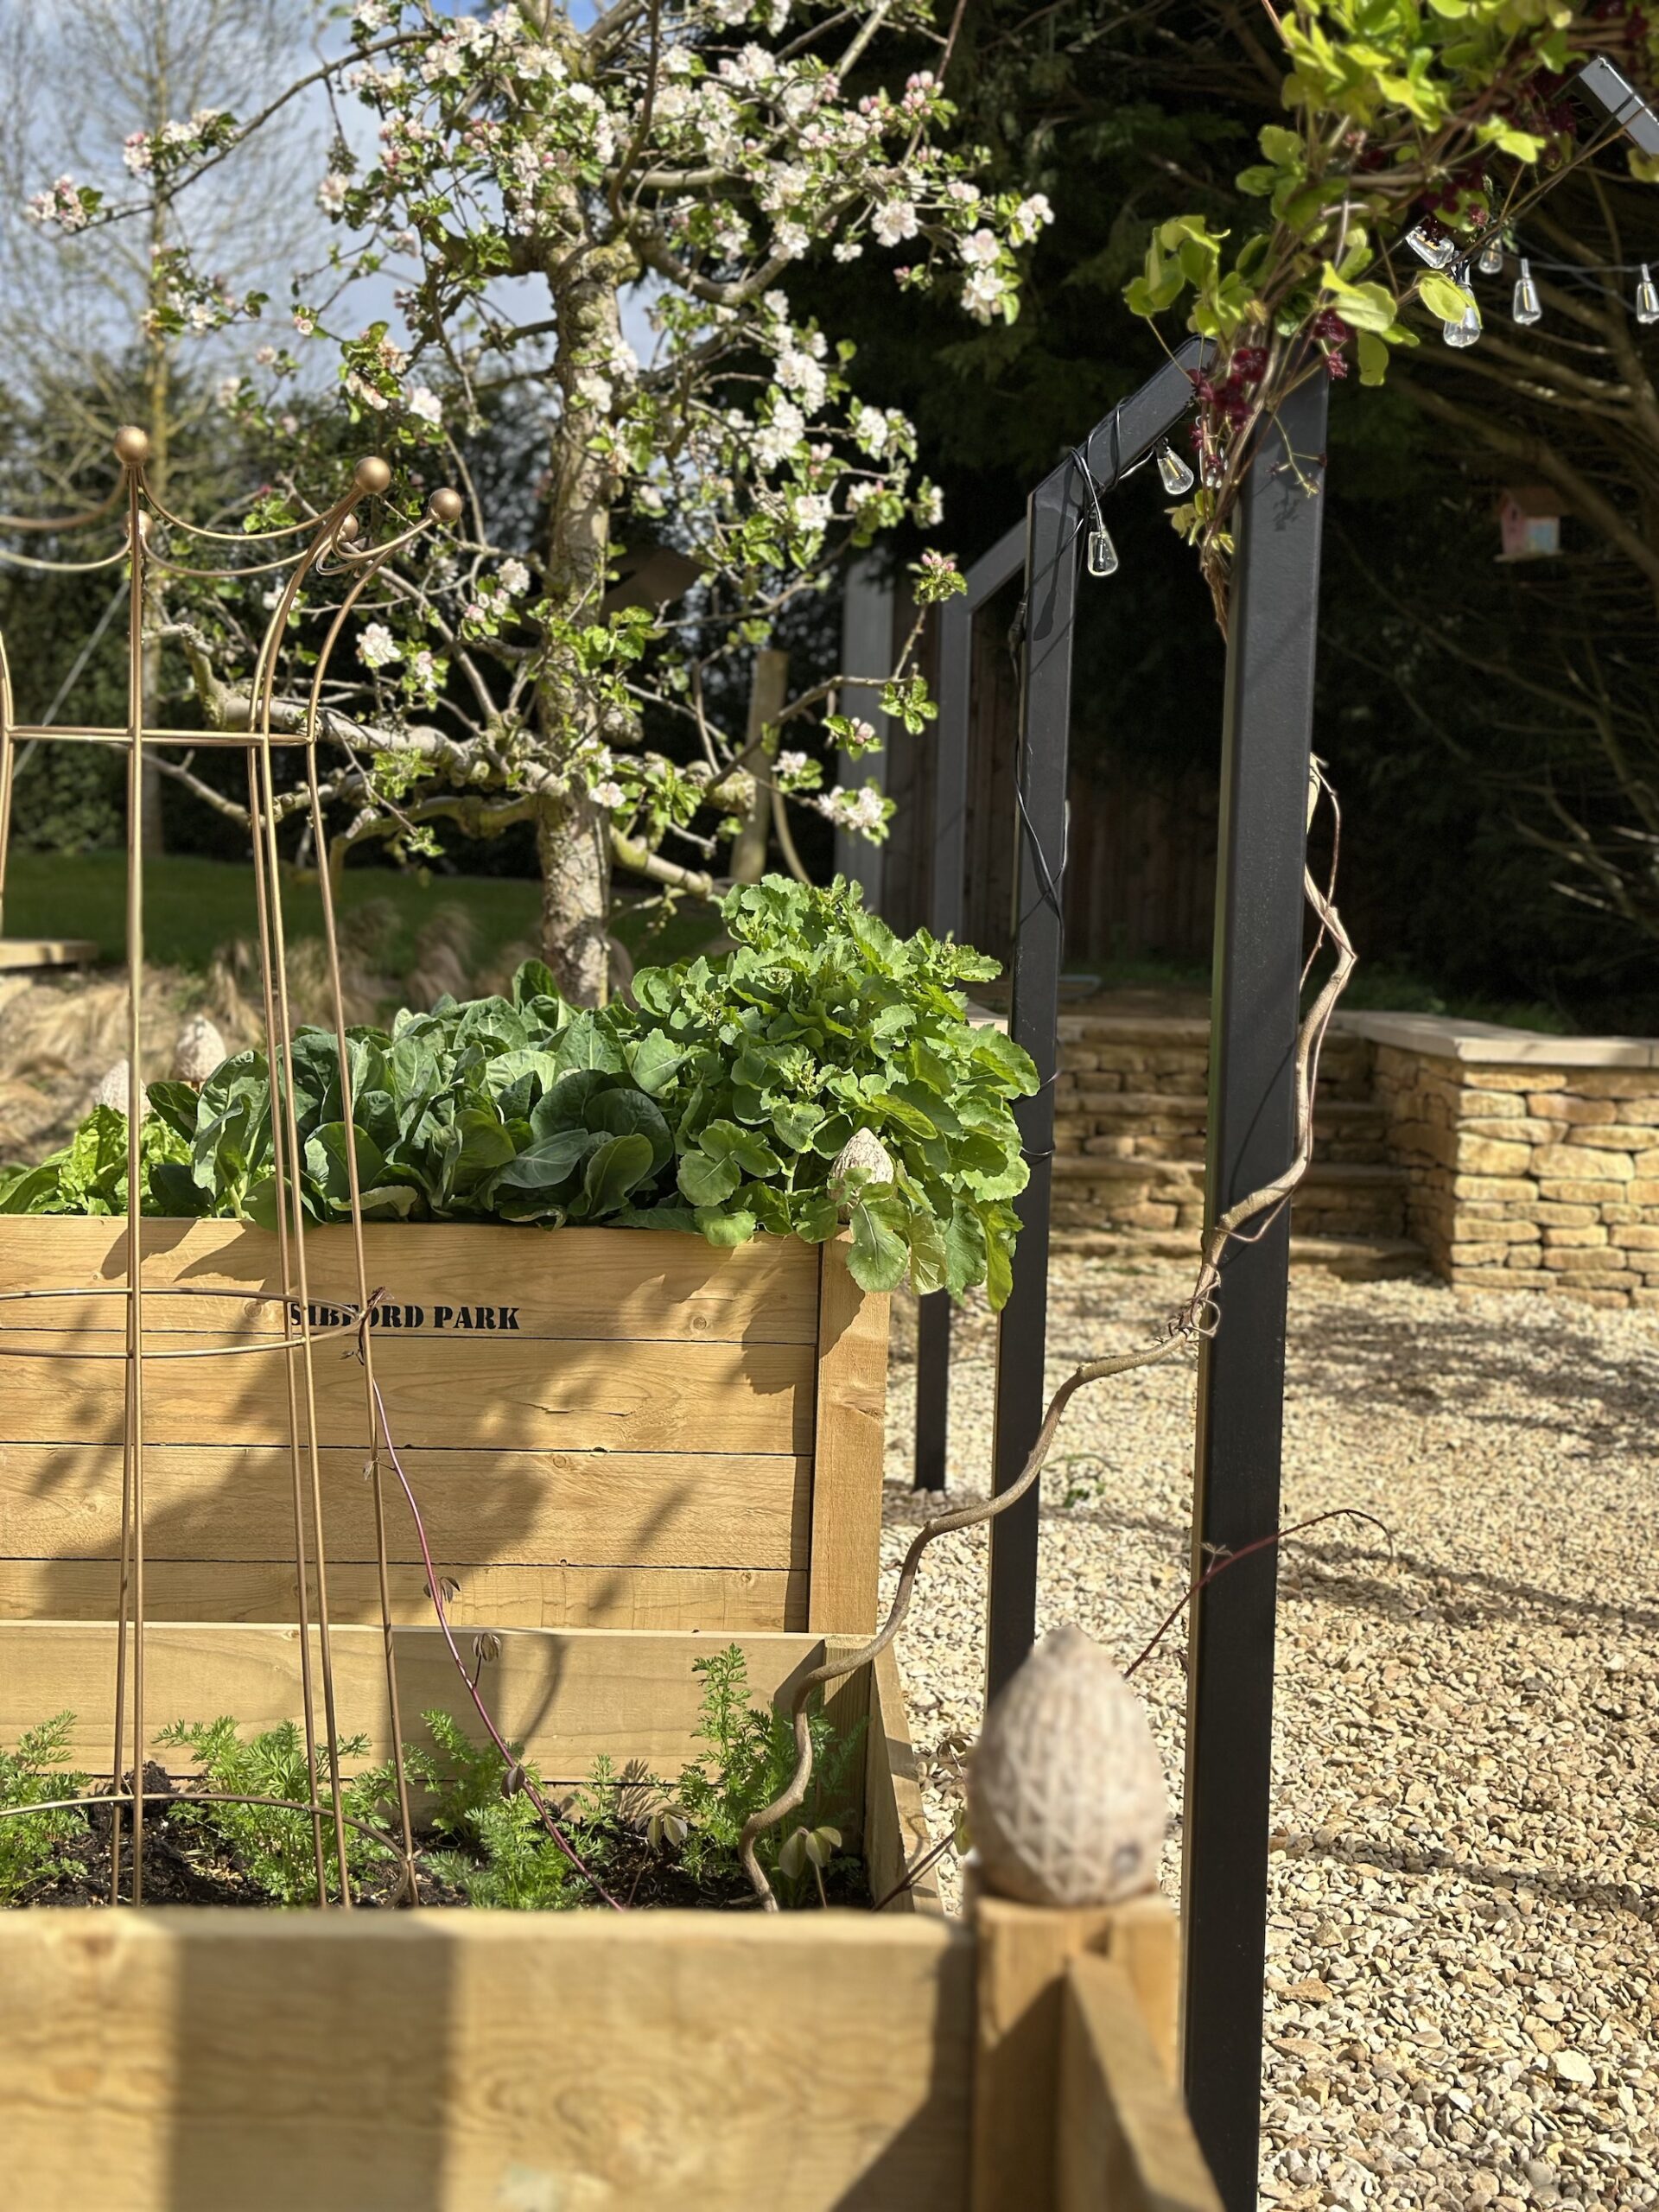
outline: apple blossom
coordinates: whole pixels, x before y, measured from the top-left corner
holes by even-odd
[[[358,658],[370,669],[376,670],[402,659],[402,651],[391,632],[383,623],[374,622],[365,626],[359,637],[357,645]]]
[[[913,427],[855,385],[852,357],[792,301],[792,270],[809,254],[893,264],[906,290],[938,292],[982,321],[1015,310],[1019,246],[1052,218],[1045,200],[985,190],[956,144],[943,73],[887,67],[887,0],[683,0],[677,11],[421,0],[357,0],[345,52],[326,65],[341,131],[314,190],[334,229],[330,274],[291,280],[293,328],[308,340],[345,328],[359,279],[383,319],[335,337],[341,403],[423,480],[388,493],[395,513],[420,512],[442,445],[512,405],[542,425],[545,461],[537,498],[472,503],[453,540],[423,537],[355,639],[359,669],[403,668],[396,690],[339,672],[329,706],[364,721],[385,805],[364,804],[359,770],[340,770],[345,842],[385,838],[413,850],[461,800],[472,835],[531,818],[544,861],[544,944],[562,985],[581,997],[600,989],[608,855],[671,887],[702,887],[714,846],[691,825],[705,810],[719,833],[746,806],[742,713],[727,728],[715,702],[746,693],[747,658],[803,594],[827,588],[841,560],[899,524],[938,524],[938,492],[916,477]],[[123,156],[137,199],[119,206],[67,177],[38,197],[34,219],[65,231],[144,212],[167,190],[170,238],[188,225],[196,166],[232,154],[243,125],[207,108]],[[785,713],[792,743],[772,768],[779,791],[813,792],[825,748],[873,745],[874,732],[823,709],[849,682],[888,689],[921,715],[917,624],[892,668],[836,670]],[[181,243],[156,280],[169,327],[215,329],[259,308],[196,275]],[[811,799],[830,819],[880,839],[891,806],[873,785]],[[283,451],[284,480],[325,499],[339,431],[320,420],[313,453]],[[237,416],[250,432],[302,440],[302,424],[238,385]],[[645,590],[613,594],[616,543],[673,552],[639,570]],[[915,570],[918,605],[961,588],[952,568]],[[623,338],[624,302],[651,327],[642,361]],[[913,0],[902,35],[926,26],[933,0]],[[258,365],[287,377],[295,363],[262,346]],[[630,827],[593,821],[626,804]],[[385,257],[399,257],[389,308]]]

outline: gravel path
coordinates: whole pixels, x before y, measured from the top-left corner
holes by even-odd
[[[1262,2197],[1294,2207],[1370,2205],[1517,2212],[1535,2203],[1659,2207],[1659,1479],[1653,1470],[1659,1353],[1652,1318],[1521,1296],[1465,1300],[1424,1282],[1349,1284],[1304,1274],[1292,1285],[1285,1518],[1352,1504],[1389,1522],[1396,1560],[1360,1523],[1332,1523],[1287,1548],[1282,1573]],[[1073,1403],[1056,1447],[1042,1523],[1039,1627],[1077,1620],[1125,1663],[1184,1587],[1194,1370],[1171,1365],[1094,1387]],[[976,1731],[986,1541],[976,1530],[931,1552],[900,1657],[936,1822],[949,1820],[951,1732]],[[1051,1320],[1052,1386],[1084,1355],[1142,1342],[1190,1279],[1178,1266],[1059,1261]],[[957,1318],[950,1479],[960,1493],[985,1488],[992,1399],[991,1331],[975,1315]],[[912,1369],[900,1349],[892,1395],[886,1561],[890,1575],[919,1516],[909,1484]],[[1140,1675],[1178,1805],[1183,1744],[1184,1639],[1177,1628]],[[1178,1815],[1164,1885],[1178,1889]]]

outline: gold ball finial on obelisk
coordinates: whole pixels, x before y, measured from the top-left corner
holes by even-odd
[[[334,540],[338,543],[350,543],[359,537],[360,529],[359,518],[355,513],[348,513],[342,518],[333,533]]]
[[[377,494],[385,493],[390,484],[391,473],[389,465],[382,457],[370,455],[359,460],[354,469],[354,480],[359,488],[365,493]]]
[[[142,469],[150,453],[150,441],[147,433],[138,425],[128,424],[118,429],[113,442],[113,451],[124,467],[134,470]]]
[[[461,519],[464,505],[461,495],[453,488],[444,487],[434,492],[429,502],[429,512],[441,524],[452,525]]]

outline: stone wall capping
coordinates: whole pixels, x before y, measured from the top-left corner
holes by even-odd
[[[1466,1063],[1561,1069],[1575,1067],[1659,1068],[1659,1038],[1554,1036],[1456,1017],[1408,1014],[1339,1012],[1333,1018],[1332,1029],[1375,1043]]]

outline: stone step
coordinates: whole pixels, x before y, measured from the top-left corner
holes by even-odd
[[[1319,1268],[1348,1280],[1391,1279],[1430,1272],[1425,1249],[1413,1240],[1395,1236],[1293,1235],[1290,1243],[1291,1265],[1299,1269]],[[1052,1251],[1081,1256],[1185,1258],[1197,1261],[1197,1241],[1193,1233],[1161,1230],[1058,1230],[1051,1236]]]
[[[1179,1190],[1203,1188],[1203,1158],[1174,1160],[1109,1154],[1058,1153],[1052,1164],[1054,1179],[1069,1181],[1166,1183]],[[1315,1158],[1300,1186],[1304,1190],[1404,1191],[1408,1179],[1407,1169],[1389,1163],[1324,1160]]]
[[[1080,1112],[1116,1116],[1132,1120],[1164,1116],[1205,1122],[1210,1102],[1206,1091],[1155,1091],[1115,1090],[1091,1082],[1087,1072],[1071,1077],[1063,1072],[1055,1090],[1057,1112]],[[1384,1109],[1374,1101],[1319,1096],[1315,1099],[1315,1122],[1345,1126],[1362,1123],[1382,1129],[1385,1122]]]

